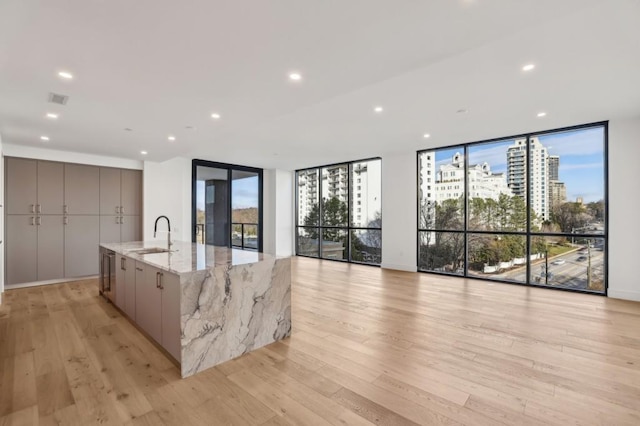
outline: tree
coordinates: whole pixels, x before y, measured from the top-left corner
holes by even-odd
[[[566,233],[571,233],[574,229],[583,228],[587,224],[593,220],[593,216],[591,216],[583,204],[575,202],[567,202],[556,206],[552,210],[552,220],[559,225],[562,231]]]

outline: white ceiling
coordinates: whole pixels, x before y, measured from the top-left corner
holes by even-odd
[[[3,142],[79,152],[158,161],[180,156],[269,168],[292,169],[510,135],[640,114],[640,0],[268,0],[202,1],[135,0],[1,0],[0,5],[0,132]],[[66,107],[46,103],[49,91],[71,96]],[[61,81],[56,72],[66,69],[76,75],[72,81]],[[293,70],[303,74],[301,83],[290,82],[286,75]],[[525,74],[520,68],[527,63],[536,63],[534,71]],[[48,111],[61,114],[56,122],[43,117]],[[382,114],[372,112],[377,104],[386,108]],[[215,121],[209,115],[218,111],[223,118]],[[538,111],[547,111],[546,118],[536,118]],[[40,135],[49,135],[50,142],[40,142]]]

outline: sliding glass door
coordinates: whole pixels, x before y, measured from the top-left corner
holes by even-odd
[[[193,160],[192,169],[193,202],[192,207],[192,219],[194,224],[192,241],[204,244],[244,249],[262,251],[262,169],[197,160]]]

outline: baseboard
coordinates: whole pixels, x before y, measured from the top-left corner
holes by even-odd
[[[25,283],[16,284],[12,285],[5,285],[5,291],[7,290],[23,288],[54,284],[77,281],[93,279],[100,277],[97,275],[91,275],[89,276],[79,277],[58,279],[41,281]]]
[[[386,269],[399,270],[401,271],[414,272],[418,271],[416,266],[410,266],[398,264],[385,263],[381,263],[381,268]]]
[[[608,297],[612,298],[628,300],[635,301],[640,301],[640,292],[636,291],[630,291],[618,290],[608,289]]]

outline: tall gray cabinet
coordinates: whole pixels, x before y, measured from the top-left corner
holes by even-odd
[[[7,157],[5,168],[5,193],[6,207],[5,234],[6,246],[5,250],[6,280],[7,285],[94,275],[98,273],[98,248],[100,241],[141,240],[142,171],[99,167],[86,165]],[[118,200],[108,198],[104,193],[117,193]],[[117,222],[117,227],[102,227],[109,221]],[[107,211],[107,202],[115,202],[112,210]],[[109,182],[110,175],[118,176],[117,181]],[[117,205],[121,214],[113,214]]]
[[[142,176],[140,171],[136,170],[105,168],[100,168],[100,242],[123,242],[141,240],[141,231],[140,227],[141,221]]]

